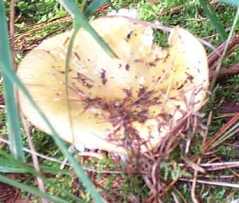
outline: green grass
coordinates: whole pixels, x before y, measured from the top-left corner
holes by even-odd
[[[211,43],[216,46],[223,41],[219,31],[218,33],[214,23],[207,16],[199,1],[167,0],[158,1],[158,3],[152,3],[140,0],[130,1],[119,0],[117,1],[112,1],[113,7],[118,9],[124,7],[136,8],[139,11],[141,19],[150,21],[159,20],[163,25],[170,26],[174,26],[179,25],[189,30],[198,37],[207,39]],[[44,175],[46,179],[45,184],[47,190],[51,196],[56,196],[63,199],[68,202],[78,202],[69,194],[74,194],[82,199],[86,202],[93,202],[88,192],[85,192],[71,169],[66,165],[65,170],[70,174],[60,174],[60,164],[48,160],[40,159],[41,166],[51,168],[55,173],[44,172]],[[103,181],[103,188],[98,189],[104,194],[114,196],[119,195],[120,202],[128,202],[128,196],[135,196],[142,199],[148,196],[149,191],[141,176],[122,174],[109,174],[89,172],[90,177],[97,182]],[[205,124],[208,112],[213,111],[213,116],[209,131],[209,136],[212,136],[226,122],[226,118],[216,118],[221,115],[220,111],[223,105],[222,101],[235,102],[239,102],[239,76],[234,76],[223,81],[223,83],[219,83],[214,95],[210,99],[204,112],[206,114],[203,120]],[[25,25],[31,25],[65,15],[67,15],[63,8],[53,1],[41,1],[30,6],[25,1],[19,1],[17,5],[23,15],[16,25],[18,34],[25,32]],[[172,153],[168,159],[163,162],[160,167],[160,174],[164,182],[168,183],[176,178],[183,176],[192,177],[192,171],[179,166],[178,164],[183,162],[184,150],[181,146],[185,143],[183,139],[180,144]],[[239,198],[239,191],[235,189],[197,184],[196,191],[197,196],[200,197],[202,202],[228,202],[233,199]],[[34,130],[33,137],[33,141],[38,152],[48,156],[52,156],[63,162],[64,156],[59,150],[51,137],[43,133],[38,130]],[[238,160],[238,148],[231,146],[235,143],[239,143],[238,138],[233,137],[217,147],[215,155],[221,161]],[[103,160],[93,159],[87,159],[79,158],[82,165],[88,168],[93,168],[98,171],[106,170],[111,171],[122,169],[122,167],[117,165],[110,157],[104,156]],[[225,4],[218,4],[214,10],[218,19],[223,26],[226,33],[232,24],[236,11],[235,7],[232,7]],[[54,30],[63,31],[65,24],[61,24],[60,28],[56,25],[41,29],[37,35],[32,35],[34,45],[34,36],[38,39],[57,33]],[[182,182],[178,182],[175,187],[179,192],[188,202],[192,202],[190,191],[191,184]],[[195,135],[192,141],[189,157],[195,156],[201,154],[201,143],[202,139],[199,135]],[[223,61],[223,65],[225,66],[239,62],[239,51],[237,48],[232,55]],[[167,46],[164,34],[157,32],[155,35],[155,40],[159,45]],[[209,173],[213,177],[224,175],[233,175],[231,170]],[[34,183],[33,175],[28,173],[25,183],[37,187]],[[164,198],[164,203],[169,203],[174,202],[169,192]],[[4,111],[0,111],[0,121],[5,123],[6,119]],[[6,127],[2,126],[0,132],[2,137],[6,138]],[[39,197],[32,197],[32,202],[40,202]],[[32,166],[29,154],[26,154],[27,162]],[[7,147],[3,145],[2,149],[8,151]],[[176,11],[172,9],[179,6],[180,8]],[[208,156],[203,162],[210,160]],[[33,13],[34,8],[37,8],[37,12]],[[26,198],[28,193],[23,193]],[[233,172],[239,172],[236,168]],[[239,181],[236,178],[232,181]],[[239,30],[238,23],[236,29]],[[174,191],[176,195],[178,191]],[[23,143],[26,147],[26,142]]]

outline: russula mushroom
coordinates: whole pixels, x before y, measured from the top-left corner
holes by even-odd
[[[17,73],[28,89],[36,102],[43,111],[64,141],[72,143],[77,147],[83,146],[90,149],[99,149],[122,154],[128,153],[128,146],[134,147],[138,146],[142,152],[149,150],[155,147],[170,130],[174,128],[186,113],[198,111],[204,102],[208,86],[208,70],[206,53],[203,47],[197,39],[187,31],[178,27],[172,28],[168,41],[168,47],[162,48],[153,42],[153,31],[150,26],[121,16],[106,16],[94,20],[90,23],[95,29],[117,54],[118,58],[110,57],[85,30],[81,29],[78,33],[74,45],[70,62],[69,81],[68,85],[72,124],[70,124],[65,90],[64,67],[67,49],[71,33],[68,31],[45,40],[37,47],[28,53],[19,66]],[[19,96],[21,109],[31,123],[46,133],[50,133],[49,128],[21,92]]]

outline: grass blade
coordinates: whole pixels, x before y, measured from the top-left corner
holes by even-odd
[[[4,89],[5,106],[7,114],[7,122],[8,132],[10,143],[10,148],[11,152],[15,157],[17,159],[23,161],[25,160],[21,136],[20,125],[19,115],[18,114],[15,94],[15,90],[13,85],[9,79],[3,75]],[[0,0],[0,38],[1,39],[0,44],[0,61],[5,65],[3,66],[7,69],[12,69],[13,67],[11,54],[10,50],[9,41],[3,39],[8,39],[8,34],[6,21],[4,9],[4,5],[2,0]]]
[[[93,1],[92,1],[86,9],[85,8],[84,15],[87,17],[89,17],[97,11],[97,9],[106,4],[110,3],[110,1],[108,0],[95,0]]]
[[[105,51],[110,55],[113,57],[118,57],[110,47],[94,29],[89,23],[87,19],[80,11],[80,10],[77,5],[73,0],[58,0],[64,7],[72,16],[74,21],[74,27],[77,31],[82,27],[88,32],[91,34],[91,35],[97,42],[102,48]]]
[[[33,171],[28,167],[24,167],[24,166],[9,160],[8,159],[0,158],[0,164],[1,162],[0,168],[0,172],[3,173],[33,173]]]
[[[6,153],[4,150],[0,149],[0,164],[1,162],[0,168],[0,172],[3,173],[28,173],[33,175],[34,176],[38,176],[39,174],[30,166],[20,161],[15,159],[13,155],[11,154]]]
[[[200,4],[202,7],[206,16],[208,17],[212,24],[215,28],[216,30],[224,40],[227,38],[227,34],[222,24],[216,15],[215,11],[213,9],[208,2],[208,0],[199,0]]]
[[[79,179],[85,187],[88,193],[89,192],[92,196],[96,203],[103,203],[103,199],[102,198],[96,190],[94,186],[87,175],[85,173],[83,169],[67,149],[66,145],[58,135],[54,128],[49,121],[45,115],[37,105],[24,85],[13,70],[8,68],[7,64],[3,63],[2,59],[1,61],[0,59],[0,67],[4,77],[8,78],[9,82],[16,85],[23,93],[27,98],[30,102],[32,106],[36,109],[39,114],[44,120],[49,127],[50,131],[51,129],[51,134],[55,142],[61,150],[64,155],[72,166],[74,168],[75,172]],[[7,42],[8,40],[7,36],[3,34],[3,38],[1,38],[1,40]],[[2,15],[4,15],[4,11],[2,6]],[[2,0],[0,2],[2,4]]]
[[[96,190],[94,186],[87,175],[85,173],[83,169],[71,154],[66,146],[66,145],[59,136],[45,115],[37,105],[26,88],[22,82],[18,77],[15,72],[11,69],[2,68],[4,67],[4,66],[0,60],[0,66],[3,74],[7,76],[11,81],[11,82],[16,84],[16,85],[23,93],[29,101],[34,108],[36,109],[39,114],[44,120],[49,127],[51,131],[51,135],[55,142],[61,150],[64,155],[72,166],[74,168],[75,172],[79,179],[85,187],[88,193],[89,192],[92,196],[96,203],[103,203],[103,199],[102,198]]]
[[[29,186],[25,184],[19,182],[6,177],[0,174],[0,182],[7,184],[20,189],[24,191],[28,192],[42,198],[46,198],[53,202],[60,203],[66,203],[69,201],[66,201],[60,198],[43,192],[36,188],[32,186]]]
[[[34,108],[36,109],[39,114],[44,120],[49,127],[51,131],[51,135],[55,142],[61,150],[64,155],[72,166],[74,168],[75,172],[79,179],[85,187],[88,193],[89,192],[92,196],[96,203],[103,203],[103,199],[102,198],[96,190],[93,184],[85,173],[83,169],[71,154],[66,146],[66,145],[59,136],[45,115],[37,105],[26,88],[22,82],[18,77],[14,71],[10,69],[3,68],[2,69],[3,65],[0,60],[0,66],[3,74],[7,76],[11,81],[11,82],[16,84],[16,85],[23,93],[29,101]]]

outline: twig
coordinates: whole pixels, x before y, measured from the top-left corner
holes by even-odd
[[[197,180],[198,170],[194,170],[194,172],[192,184],[191,193],[191,197],[193,201],[193,203],[199,203],[199,202],[196,196],[196,192],[195,194]],[[199,158],[197,162],[197,165],[199,165],[201,161],[201,158]]]
[[[226,169],[231,168],[239,168],[239,161],[232,161],[230,162],[211,163],[203,163],[199,165],[204,168],[208,171],[213,171]]]
[[[224,162],[208,163],[202,163],[197,166],[197,168],[193,167],[190,168],[193,168],[195,171],[198,167],[198,169],[202,169],[204,172],[205,173],[207,171],[211,171],[222,170],[232,168],[239,168],[239,161],[232,161],[230,162]],[[180,167],[184,167],[185,165],[184,163],[180,163],[179,165]],[[187,164],[188,166],[188,163]]]
[[[201,180],[197,180],[197,183],[211,185],[226,187],[235,188],[239,189],[239,184],[224,182],[213,181]],[[178,180],[185,182],[194,182],[192,181],[194,180],[185,178],[181,178]]]
[[[31,128],[28,122],[24,117],[25,116],[21,115],[22,121],[23,126],[25,133],[26,134],[28,143],[31,150],[31,151],[36,152],[34,145],[31,138],[31,132],[30,128]],[[40,166],[39,164],[38,157],[34,154],[32,154],[32,159],[33,165],[36,171],[40,174],[41,174]],[[39,189],[43,192],[45,192],[45,188],[44,183],[41,177],[39,176],[36,177]],[[42,198],[42,203],[48,203],[48,200],[44,198]]]
[[[46,160],[54,162],[61,164],[63,164],[63,161],[61,161],[52,157],[51,157],[38,153],[27,148],[23,148],[24,151],[37,156]],[[83,169],[89,172],[97,173],[102,174],[122,174],[123,172],[118,170],[118,171],[102,170],[98,170],[91,168],[87,167],[83,167]],[[0,142],[4,143],[8,145],[10,144],[9,141],[4,139],[0,137]],[[90,151],[89,153],[85,152],[85,153],[83,152],[79,154],[83,156],[86,155],[84,156],[89,156]],[[67,166],[71,166],[67,163],[66,164]]]
[[[173,192],[171,193],[175,203],[180,203],[180,202],[177,197],[177,195]]]
[[[222,126],[218,132],[210,139],[206,141],[204,146],[203,147],[204,153],[206,153],[213,148],[212,144],[213,146],[217,140],[220,139],[221,136],[236,123],[238,122],[239,118],[239,113],[236,113],[226,124]]]
[[[237,74],[239,74],[239,64],[236,64],[232,65],[226,68],[222,68],[222,69],[219,74],[218,76],[218,80],[233,76]],[[210,79],[212,79],[214,74],[214,72],[210,72]]]

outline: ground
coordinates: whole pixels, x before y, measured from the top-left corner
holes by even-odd
[[[226,75],[221,75],[211,92],[207,103],[196,118],[197,123],[197,129],[190,128],[181,139],[177,140],[177,145],[166,159],[161,159],[157,176],[157,180],[163,188],[158,194],[164,203],[177,202],[230,202],[234,199],[239,198],[238,171],[239,163],[234,162],[229,166],[224,165],[238,160],[239,144],[237,124],[238,117],[236,113],[239,109],[238,105],[239,99],[239,75],[230,73]],[[141,19],[149,21],[159,20],[164,26],[180,26],[187,29],[199,38],[207,42],[212,47],[217,47],[226,40],[218,31],[218,27],[208,17],[201,3],[207,1],[187,0],[164,0],[158,1],[154,0],[146,1],[139,0],[129,1],[113,1],[110,7],[105,6],[98,10],[96,15],[103,15],[108,10],[124,8],[135,8],[139,11]],[[110,202],[153,202],[155,188],[147,184],[146,177],[129,169],[125,170],[123,165],[117,159],[104,152],[99,153],[104,158],[78,157],[82,165],[103,196]],[[28,2],[23,0],[19,0],[16,9],[16,18],[15,23],[16,31],[15,45],[17,64],[26,53],[46,38],[71,28],[70,18],[66,16],[66,12],[53,0],[45,0]],[[62,198],[69,202],[80,202],[79,198],[84,202],[92,202],[89,194],[85,192],[73,172],[67,165],[61,170],[59,162],[64,162],[64,157],[51,138],[42,132],[33,128],[32,137],[37,152],[46,156],[39,159],[44,178],[45,188],[49,194]],[[226,34],[229,32],[236,14],[236,8],[216,1],[209,1]],[[1,153],[0,157],[15,173],[10,176],[24,183],[37,186],[34,176],[23,170],[23,173],[16,172],[16,168],[25,169],[25,165],[17,164],[10,155],[5,155]],[[239,63],[239,50],[235,45],[224,59],[222,67],[228,70],[235,64]],[[0,138],[7,139],[6,133],[4,105],[1,98],[0,119],[1,123]],[[28,199],[32,202],[39,202],[40,198],[25,192],[19,193],[16,198]],[[156,40],[160,45],[164,44],[164,39],[161,33],[156,33]],[[1,142],[0,148],[3,153],[9,150],[6,145]],[[31,156],[27,154],[27,162],[31,165]],[[208,55],[212,52],[212,48],[206,47]],[[185,155],[185,146],[189,146],[189,151]],[[234,32],[239,30],[238,22]],[[28,147],[26,138],[24,138],[25,146]],[[225,129],[226,133],[221,133],[221,128]],[[191,180],[195,180],[195,189],[191,181]],[[225,163],[219,166],[214,163]],[[48,159],[53,156],[55,161]],[[8,12],[10,6],[6,4]],[[223,128],[225,123],[229,126]]]

